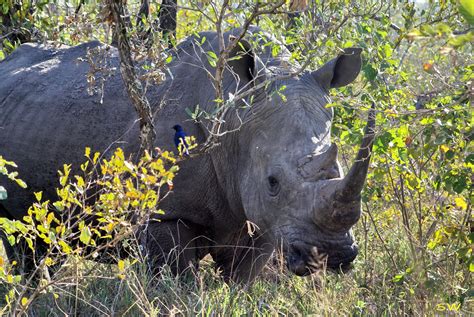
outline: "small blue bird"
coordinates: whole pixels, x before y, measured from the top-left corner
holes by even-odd
[[[174,138],[174,143],[180,154],[182,153],[186,156],[189,156],[188,145],[185,139],[186,138],[186,134],[183,129],[180,125],[174,125],[173,128],[176,132]]]

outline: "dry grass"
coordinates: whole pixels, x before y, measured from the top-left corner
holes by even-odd
[[[173,277],[166,269],[160,279],[153,279],[146,272],[145,265],[138,262],[125,269],[125,278],[118,277],[119,270],[116,265],[107,265],[86,261],[70,261],[66,270],[55,278],[63,281],[54,284],[36,299],[27,310],[30,316],[62,316],[66,315],[101,316],[148,316],[167,315],[202,316],[257,315],[307,315],[330,316],[367,315],[395,315],[426,316],[444,314],[467,315],[473,312],[473,303],[468,288],[470,283],[469,276],[464,276],[458,272],[453,276],[447,271],[445,277],[435,278],[440,271],[436,268],[430,269],[428,281],[424,270],[408,274],[400,281],[395,282],[394,278],[398,273],[394,267],[405,268],[410,262],[408,248],[402,234],[392,230],[382,231],[392,252],[396,263],[389,260],[381,241],[372,238],[373,231],[365,235],[368,241],[361,240],[362,249],[352,271],[347,274],[338,274],[322,272],[306,278],[301,278],[290,274],[272,260],[253,285],[249,287],[225,283],[213,269],[211,260],[207,258],[202,262],[199,272],[180,277]],[[2,285],[1,292],[5,294],[10,286]],[[358,225],[359,238],[363,226]],[[454,258],[449,265],[454,265]]]

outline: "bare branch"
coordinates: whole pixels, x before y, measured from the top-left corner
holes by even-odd
[[[225,0],[218,15],[216,23],[219,45],[219,56],[216,65],[215,75],[213,78],[214,86],[216,90],[217,109],[222,108],[216,115],[216,119],[215,119],[208,138],[203,146],[204,151],[206,151],[213,147],[217,136],[221,134],[220,132],[224,117],[228,108],[224,106],[225,102],[225,98],[223,88],[223,75],[230,52],[236,48],[238,44],[245,36],[252,22],[256,20],[256,18],[262,15],[275,13],[277,9],[285,5],[286,1],[284,0],[280,0],[273,4],[263,3],[257,2],[254,7],[251,14],[244,22],[238,35],[231,39],[227,47],[225,47],[224,32],[222,28],[222,24],[225,13],[229,5],[229,1]]]
[[[391,23],[389,24],[390,28],[391,28],[397,32],[401,32],[401,28],[395,24],[393,23]],[[374,15],[373,14],[372,19],[373,19],[379,22],[382,22],[382,18],[378,16]]]

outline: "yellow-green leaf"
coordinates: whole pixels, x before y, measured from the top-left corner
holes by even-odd
[[[87,245],[90,243],[91,237],[91,232],[89,227],[85,226],[84,226],[81,231],[80,237],[80,241]]]
[[[36,192],[34,193],[36,198],[38,202],[40,202],[42,198],[42,191],[38,191],[40,192]]]
[[[52,258],[48,257],[45,259],[45,264],[46,266],[50,266],[54,264],[54,260],[53,262]]]
[[[100,153],[98,152],[97,151],[94,155],[93,159],[93,163],[96,164],[100,156]]]
[[[61,247],[63,252],[67,253],[65,254],[70,254],[72,251],[71,247],[66,243],[64,241],[60,240],[58,243]]]
[[[123,260],[119,260],[118,263],[118,268],[120,272],[123,272],[125,269],[125,262]]]
[[[464,17],[467,21],[469,24],[474,25],[474,1],[470,0],[460,0],[459,3],[459,11]]]
[[[23,188],[27,188],[27,185],[23,180],[19,179],[15,179],[16,183],[21,187]]]
[[[463,210],[467,209],[467,203],[463,197],[456,197],[455,199],[455,203],[457,207],[461,208]]]

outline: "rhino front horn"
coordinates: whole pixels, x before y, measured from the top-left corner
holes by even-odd
[[[369,111],[367,124],[365,128],[364,135],[361,146],[358,152],[356,159],[348,173],[344,178],[336,192],[336,200],[347,203],[359,200],[362,189],[364,185],[369,166],[373,142],[375,135],[374,129],[375,127],[375,105],[373,102],[371,108]]]

